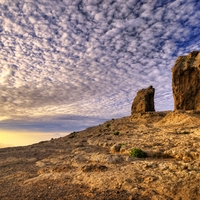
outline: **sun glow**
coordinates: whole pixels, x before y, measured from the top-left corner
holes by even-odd
[[[49,140],[52,138],[56,138],[61,137],[67,135],[67,133],[52,133],[36,132],[24,131],[20,131],[0,130],[0,148],[3,147],[21,146],[29,145],[35,143],[42,141]]]

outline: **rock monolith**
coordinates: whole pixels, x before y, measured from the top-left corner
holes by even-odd
[[[155,89],[151,86],[147,87],[149,88],[139,90],[137,93],[137,94],[133,101],[131,110],[131,114],[142,112],[150,112],[155,111],[154,104],[154,97]]]
[[[172,86],[174,101],[174,109],[177,110],[200,110],[200,52],[198,51],[193,51],[187,55],[178,57],[173,68],[172,69]]]

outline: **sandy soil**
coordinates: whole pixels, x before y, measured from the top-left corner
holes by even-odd
[[[180,112],[173,112],[145,113],[119,119],[114,119],[97,126],[89,128],[83,131],[73,133],[65,137],[55,139],[24,147],[0,148],[0,199],[5,200],[11,200],[59,199],[76,200],[95,199],[99,200],[108,199],[112,200],[117,199],[129,200],[133,199],[142,200],[146,199],[159,200],[196,200],[200,199],[200,151],[199,147],[200,143],[200,113],[191,111],[189,112]],[[140,148],[146,153],[147,157],[143,158],[138,158],[130,156],[130,152],[132,148]]]

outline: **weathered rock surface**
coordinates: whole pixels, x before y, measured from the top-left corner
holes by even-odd
[[[137,93],[137,94],[133,101],[131,110],[131,114],[142,112],[155,111],[154,104],[154,97],[155,89],[151,86],[147,87],[149,88],[139,90]]]
[[[196,51],[192,52],[186,56],[181,56],[177,59],[173,68],[172,69],[173,76],[172,81],[172,85],[174,100],[174,109],[176,110],[180,109],[181,110],[200,110],[200,52]]]
[[[32,145],[23,147],[4,148],[0,149],[0,200],[7,200],[14,199],[21,200],[27,199],[30,200],[38,199],[61,200],[101,200],[105,199],[110,200],[116,200],[120,199],[127,200],[154,200],[158,199],[167,200],[200,200],[200,112],[178,111],[174,112],[167,112],[151,113],[135,117],[126,117],[108,121],[101,125],[89,128],[83,131],[77,132],[61,138]],[[129,156],[129,152],[133,147],[142,149],[147,154],[147,158],[136,158]],[[118,130],[118,135],[114,134]]]

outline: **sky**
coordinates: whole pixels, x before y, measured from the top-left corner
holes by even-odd
[[[100,124],[106,120],[130,115],[132,102],[138,90],[152,85],[155,89],[155,107],[157,111],[164,110],[173,110],[173,98],[171,84],[171,70],[178,56],[187,54],[192,51],[200,49],[200,1],[195,0],[72,0],[0,0],[0,144],[20,144],[9,141],[23,133],[24,138],[34,135],[39,141],[44,136],[50,139],[54,137],[60,137],[71,132],[81,130],[87,127]],[[5,140],[3,135],[11,139]]]

